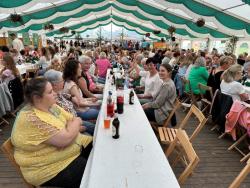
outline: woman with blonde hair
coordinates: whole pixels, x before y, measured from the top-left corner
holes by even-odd
[[[238,81],[242,79],[242,74],[243,68],[242,66],[238,64],[234,64],[223,73],[222,77],[223,79],[220,85],[221,91],[221,92],[229,95],[232,96],[233,100],[242,100],[244,101],[249,99],[248,94],[246,93],[244,88],[242,84],[238,82]]]
[[[1,71],[0,73],[0,77],[2,81],[6,82],[7,84],[12,80],[19,76],[20,76],[20,74],[18,70],[15,65],[15,63],[13,57],[8,54],[5,54],[3,57],[2,63],[4,67]]]

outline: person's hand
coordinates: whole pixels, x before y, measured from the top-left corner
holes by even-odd
[[[78,130],[82,133],[85,132],[87,128],[84,126],[80,126],[80,130]]]
[[[74,121],[80,124],[80,126],[83,122],[81,118],[79,117],[74,117],[73,120]]]
[[[95,97],[92,97],[91,100],[93,103],[97,102],[99,100]]]
[[[140,99],[144,99],[145,98],[144,94],[137,94],[137,97]]]
[[[149,108],[149,105],[148,104],[144,104],[143,103],[142,108],[145,109]]]
[[[77,117],[73,117],[71,121],[70,119],[67,123],[66,129],[68,129],[73,126],[74,127],[78,127],[79,132],[80,130],[81,125],[82,127],[82,122],[81,118]]]

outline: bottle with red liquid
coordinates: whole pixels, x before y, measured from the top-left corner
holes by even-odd
[[[114,116],[114,104],[112,100],[112,93],[110,90],[109,93],[107,100],[107,116],[112,117]]]
[[[124,110],[123,108],[124,104],[124,97],[122,92],[118,90],[117,93],[117,110],[118,114],[122,114]]]

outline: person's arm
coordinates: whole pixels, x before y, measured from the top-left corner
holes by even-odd
[[[86,80],[85,79],[81,77],[81,78],[78,79],[78,84],[81,90],[84,94],[86,96],[91,98],[95,98],[95,97],[87,88]]]
[[[250,100],[249,99],[249,95],[247,93],[246,93],[239,94],[240,97],[242,101]]]
[[[73,120],[67,122],[66,128],[65,128],[61,130],[55,135],[48,139],[45,143],[56,147],[61,148],[69,146],[75,139],[79,133],[82,122],[82,121],[80,118],[76,117],[74,117]]]
[[[167,88],[167,85],[161,87],[159,92],[155,100],[151,102],[144,104],[143,106],[144,110],[146,108],[152,108],[157,109],[164,105],[164,104],[166,101],[166,99],[169,93],[169,87],[168,89],[169,85]]]
[[[80,104],[81,98],[83,97],[81,97],[76,85],[73,85],[70,90],[70,95],[75,97],[76,100],[73,101],[75,105],[79,106]]]
[[[241,83],[235,82],[234,87],[235,90],[239,96],[242,101],[244,101],[249,100],[249,96],[246,92],[243,85]]]
[[[152,97],[152,95],[148,94],[137,94],[137,97],[140,99],[151,99]]]
[[[202,76],[203,76],[205,80],[208,80],[209,74],[205,66],[204,69],[202,72]]]

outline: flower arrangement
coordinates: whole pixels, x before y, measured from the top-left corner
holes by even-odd
[[[35,50],[33,53],[28,55],[27,57],[26,55],[25,62],[35,64],[38,60],[39,62],[39,55]]]

